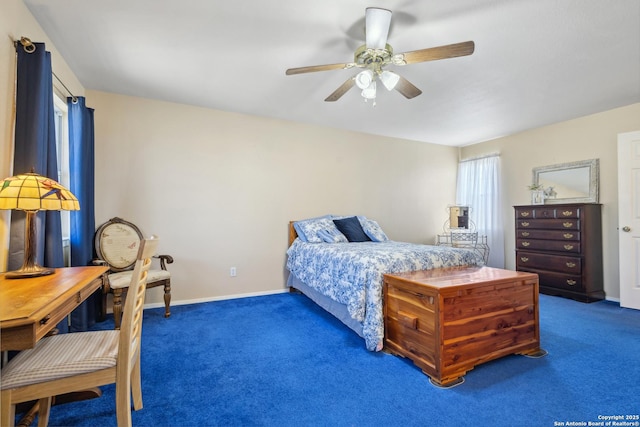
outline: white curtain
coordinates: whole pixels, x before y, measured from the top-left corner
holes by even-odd
[[[456,201],[458,205],[470,207],[469,217],[474,223],[480,236],[487,235],[487,243],[490,249],[489,258],[487,265],[498,268],[504,268],[504,224],[502,218],[500,179],[500,159],[498,154],[486,157],[466,160],[459,162]]]

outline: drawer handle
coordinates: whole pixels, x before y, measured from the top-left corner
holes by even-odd
[[[572,286],[576,285],[577,282],[574,280],[569,279],[565,282],[570,286]]]
[[[571,250],[575,247],[572,245],[564,245],[564,248],[567,250]]]
[[[567,222],[563,223],[563,226],[566,228],[570,228],[574,225],[573,224],[572,222]]]
[[[526,241],[524,241],[520,244],[525,247],[526,247],[530,246],[530,242]]]
[[[527,227],[531,224],[528,222],[523,221],[522,223],[521,221],[521,226],[526,227]]]
[[[567,217],[573,215],[573,211],[563,211],[562,214],[563,216]]]
[[[576,263],[570,262],[566,262],[566,266],[570,268],[574,268],[576,265]]]
[[[569,239],[573,238],[574,235],[570,233],[567,233],[563,234],[563,237],[567,239]]]
[[[531,214],[528,212],[521,212],[521,216],[523,217],[527,217]]]
[[[528,232],[522,232],[521,235],[523,237],[527,237],[531,234]]]
[[[48,315],[46,316],[40,320],[40,324],[42,325],[46,325],[49,321],[51,317],[52,316]]]
[[[529,261],[529,258],[527,257],[521,257],[521,261],[525,263]]]

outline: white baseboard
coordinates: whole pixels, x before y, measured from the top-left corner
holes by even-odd
[[[203,298],[199,299],[172,301],[171,306],[185,305],[209,302],[251,297],[271,295],[290,292],[288,287],[286,288],[259,292],[238,294]],[[159,302],[157,303],[144,304],[145,309],[150,308],[155,308],[164,307],[164,302]],[[618,303],[620,302],[619,298],[606,297],[605,300]]]
[[[271,295],[285,293],[289,292],[288,286],[287,288],[252,293],[248,293],[211,297],[197,299],[187,300],[171,301],[171,306],[185,305],[218,301],[242,298]],[[164,302],[160,302],[156,303],[145,304],[145,309],[149,308],[153,308],[164,307]]]

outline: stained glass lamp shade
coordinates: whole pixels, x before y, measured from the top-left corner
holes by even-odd
[[[4,179],[0,188],[0,209],[7,210],[22,210],[26,212],[25,233],[24,262],[21,268],[6,274],[5,278],[20,278],[40,276],[54,273],[54,269],[41,267],[35,261],[35,239],[36,231],[35,216],[38,211],[45,210],[80,210],[78,199],[70,191],[54,180],[34,173],[26,173]]]

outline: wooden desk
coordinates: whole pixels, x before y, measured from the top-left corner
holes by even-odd
[[[57,268],[54,274],[34,278],[14,279],[6,279],[5,274],[0,272],[0,351],[13,350],[22,350],[34,347],[37,341],[43,337],[96,290],[102,287],[104,275],[108,268],[103,266]]]

